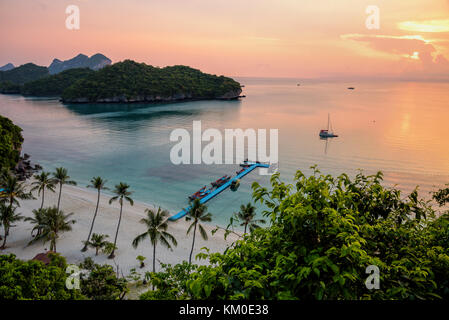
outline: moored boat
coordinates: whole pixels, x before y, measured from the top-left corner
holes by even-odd
[[[205,191],[207,186],[205,186],[203,187],[199,190],[187,198],[190,198],[188,199],[193,200],[197,198],[201,193]]]
[[[229,181],[229,180],[231,177],[227,175],[224,176],[211,183],[212,186],[214,187],[218,187],[225,183],[225,182]]]
[[[329,138],[338,137],[338,135],[334,134],[333,131],[332,126],[330,120],[330,114],[328,114],[328,122],[327,129],[324,129],[320,130],[319,134],[320,138]]]

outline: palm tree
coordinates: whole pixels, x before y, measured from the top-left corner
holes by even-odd
[[[62,191],[62,187],[64,184],[71,185],[76,185],[75,181],[70,180],[70,176],[68,176],[68,172],[66,168],[60,167],[61,168],[56,168],[55,172],[53,173],[54,179],[57,184],[59,184],[59,194],[58,199],[57,208],[59,211]]]
[[[27,217],[23,220],[29,222],[34,225],[33,229],[31,230],[31,234],[33,237],[33,232],[37,230],[37,232],[36,236],[40,236],[42,231],[42,227],[45,217],[45,213],[46,209],[42,208],[38,209],[32,210],[34,217]]]
[[[21,206],[17,199],[24,200],[32,199],[34,198],[30,192],[26,192],[24,183],[19,181],[17,177],[9,173],[4,173],[6,174],[2,174],[2,178],[0,181],[0,189],[4,189],[2,195],[0,199],[4,202],[9,201],[9,206],[11,209],[13,205]]]
[[[100,249],[104,248],[108,242],[108,241],[104,240],[108,237],[110,237],[108,235],[100,234],[93,233],[90,241],[85,242],[85,247],[89,246],[90,247],[95,248],[96,252],[95,256],[96,255],[97,256]]]
[[[155,272],[155,266],[156,246],[159,240],[163,245],[169,249],[173,249],[172,248],[169,241],[175,246],[177,246],[177,242],[175,238],[170,234],[166,232],[168,227],[167,218],[169,214],[166,210],[163,210],[159,207],[156,213],[154,210],[148,209],[145,210],[147,217],[140,220],[141,223],[146,225],[147,230],[143,233],[139,235],[133,240],[132,245],[136,249],[140,242],[149,237],[152,245],[153,245],[153,272]]]
[[[124,199],[129,202],[132,206],[134,203],[131,197],[129,196],[133,193],[129,191],[128,192],[129,185],[125,183],[121,182],[117,185],[115,185],[115,190],[114,188],[113,193],[116,195],[109,200],[109,204],[110,204],[115,201],[118,200],[120,205],[120,214],[116,232],[114,242],[114,246],[112,251],[108,258],[112,259],[113,258],[115,257],[115,251],[117,238],[121,221],[123,208],[123,201]]]
[[[246,235],[247,229],[248,225],[249,227],[249,231],[252,232],[257,228],[261,227],[257,224],[260,223],[265,223],[265,220],[261,219],[255,219],[256,215],[255,210],[256,208],[249,203],[245,206],[246,205],[241,205],[239,213],[235,213],[235,217],[240,221],[243,222],[239,225],[244,227],[244,232]]]
[[[40,195],[42,191],[42,200],[41,204],[40,209],[42,209],[44,204],[45,189],[47,189],[53,192],[55,192],[55,186],[56,182],[55,180],[50,178],[50,173],[48,172],[40,172],[42,173],[33,177],[37,180],[31,184],[35,186],[31,189],[31,192],[37,190],[39,195]]]
[[[70,226],[76,222],[74,219],[69,220],[73,213],[66,214],[62,211],[55,207],[50,207],[48,208],[42,209],[44,214],[42,223],[38,227],[42,230],[41,234],[29,242],[29,245],[42,239],[44,242],[50,241],[50,251],[56,252],[56,243],[60,233],[61,232],[71,231],[73,226]]]
[[[98,210],[99,206],[101,191],[102,190],[108,189],[105,185],[107,181],[98,176],[91,179],[91,185],[86,186],[89,188],[91,187],[97,189],[98,192],[97,201],[95,212],[93,218],[88,236],[84,246],[81,251],[83,252],[86,251],[94,225]]]
[[[16,207],[10,207],[3,203],[0,203],[0,219],[4,229],[4,234],[3,243],[0,249],[5,249],[7,237],[8,237],[10,228],[13,227],[12,223],[19,221],[23,219],[23,216],[22,216],[14,211],[18,208]]]
[[[207,206],[201,203],[199,199],[195,199],[189,208],[188,213],[186,217],[186,221],[193,220],[192,224],[188,227],[187,234],[189,234],[193,226],[194,227],[192,246],[189,258],[189,266],[191,263],[191,261],[195,243],[196,232],[197,226],[203,239],[206,240],[208,239],[207,233],[203,227],[199,222],[210,222],[212,219],[212,213],[206,213],[207,209]]]

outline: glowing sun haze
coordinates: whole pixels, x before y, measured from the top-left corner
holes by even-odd
[[[79,53],[90,55],[100,52],[117,62],[128,58],[158,66],[185,64],[211,73],[234,76],[289,77],[336,77],[343,78],[366,77],[398,77],[408,79],[449,79],[449,0],[319,0],[315,1],[281,0],[174,0],[167,1],[139,0],[57,0],[0,0],[0,34],[2,41],[0,53],[0,65],[12,62],[15,66],[28,62],[48,66],[54,58],[67,59]],[[65,10],[68,5],[77,5],[80,9],[80,30],[68,30],[65,26],[66,15]],[[368,5],[377,5],[380,9],[380,30],[368,30],[365,25],[368,15],[365,11]]]

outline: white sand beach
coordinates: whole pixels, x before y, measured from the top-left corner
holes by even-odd
[[[76,220],[72,231],[62,233],[57,242],[57,252],[66,257],[68,263],[78,264],[88,257],[93,258],[95,262],[101,264],[108,263],[115,267],[118,265],[120,270],[125,276],[129,274],[131,268],[135,268],[141,274],[152,269],[152,247],[149,239],[141,243],[137,249],[132,248],[132,242],[135,237],[145,231],[145,226],[138,221],[144,216],[144,210],[152,207],[143,203],[135,201],[134,207],[125,202],[120,230],[117,241],[118,250],[114,259],[108,259],[106,254],[100,253],[96,257],[94,248],[84,252],[80,252],[83,246],[82,241],[86,240],[95,209],[97,198],[97,190],[64,185],[61,203],[61,209],[66,213],[74,212],[72,218]],[[159,261],[163,263],[176,264],[188,259],[192,242],[192,234],[186,235],[189,224],[184,218],[174,222],[170,221],[168,231],[177,239],[178,245],[171,251],[161,245],[156,246],[156,270],[160,269]],[[32,225],[28,222],[20,221],[11,230],[7,240],[7,246],[0,254],[14,253],[18,258],[25,260],[32,259],[36,254],[47,251],[50,244],[41,242],[32,244],[28,246],[28,242],[32,239],[31,234]],[[102,195],[93,233],[105,234],[109,235],[108,241],[113,243],[119,216],[119,205],[117,201],[109,205],[109,196]],[[221,252],[239,237],[234,234],[230,234],[225,242],[223,235],[225,233],[221,229],[212,236],[211,232],[215,227],[213,223],[205,226],[209,236],[208,241],[204,241],[197,233],[194,255],[200,252],[203,247],[209,248],[211,252]],[[33,216],[32,210],[40,207],[41,199],[20,201],[21,207],[16,210],[26,217]],[[57,193],[52,193],[46,190],[44,206],[52,206],[57,204]],[[139,262],[135,259],[140,254],[147,258],[143,269],[139,269]],[[209,262],[197,259],[196,264],[205,264]]]

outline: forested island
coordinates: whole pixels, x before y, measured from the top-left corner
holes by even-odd
[[[185,66],[175,66],[159,68],[130,60],[126,60],[106,67],[95,72],[84,79],[76,82],[62,93],[63,102],[77,103],[100,102],[142,102],[171,101],[191,99],[197,100],[206,99],[237,99],[242,91],[239,83],[230,78],[207,74],[195,69]]]
[[[37,66],[33,64],[27,64],[8,71],[0,72],[0,92],[36,96],[51,96],[60,97],[63,103],[119,103],[142,102],[166,102],[188,100],[198,100],[221,99],[225,100],[238,98],[242,92],[241,85],[231,78],[204,73],[199,70],[180,65],[161,68],[129,60],[106,66],[97,71],[87,68],[72,68],[50,76],[47,68]]]

